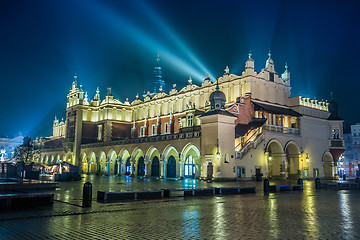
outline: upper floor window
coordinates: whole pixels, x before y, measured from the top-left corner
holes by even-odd
[[[169,133],[169,124],[167,123],[165,123],[165,134]]]
[[[144,135],[144,128],[145,127],[141,126],[140,131],[140,137],[143,137]]]
[[[98,131],[97,140],[100,141],[102,140],[102,125],[98,125]]]
[[[152,135],[155,135],[156,133],[156,129],[155,125],[152,125]]]
[[[188,115],[187,118],[187,125],[188,127],[193,126],[193,115]]]
[[[332,132],[332,138],[335,139],[339,139],[340,137],[340,130],[338,129],[333,129]]]
[[[269,73],[269,80],[272,82],[274,82],[274,73]]]

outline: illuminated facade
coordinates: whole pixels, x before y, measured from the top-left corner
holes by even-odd
[[[161,85],[156,95],[149,92],[141,100],[137,94],[135,100],[122,102],[113,97],[109,87],[105,99],[101,99],[99,88],[91,101],[78,84],[76,75],[67,98],[66,120],[60,122],[56,119],[53,125],[53,136],[37,143],[42,145],[41,161],[47,163],[62,161],[70,162],[81,167],[83,172],[110,175],[114,174],[158,177],[231,179],[242,178],[250,179],[261,174],[270,178],[324,177],[329,178],[335,177],[337,159],[343,151],[343,119],[330,119],[329,103],[302,97],[291,97],[290,74],[286,66],[283,74],[279,75],[275,69],[270,53],[263,70],[259,73],[254,70],[254,61],[249,54],[244,70],[240,75],[232,74],[227,66],[223,75],[217,79],[218,86],[207,76],[200,86],[195,85],[190,77],[186,86],[177,90],[175,83],[169,93],[164,92]]]

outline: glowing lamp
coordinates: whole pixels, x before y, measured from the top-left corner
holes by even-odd
[[[217,151],[216,156],[217,159],[220,159],[220,153],[221,152]]]
[[[309,158],[308,153],[306,157],[306,162],[309,162]]]
[[[269,160],[272,160],[272,156],[270,154],[269,156]]]

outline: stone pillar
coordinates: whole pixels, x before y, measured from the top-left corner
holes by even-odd
[[[117,173],[119,173],[116,175],[121,176],[121,160],[116,159],[117,163],[117,167],[118,169]]]
[[[160,155],[160,178],[163,179],[165,178],[165,162],[164,155],[163,157],[161,153]]]
[[[144,161],[145,167],[145,171],[144,176],[145,178],[148,177],[148,170],[149,168],[148,167],[149,161],[147,157],[146,156]]]
[[[184,162],[183,161],[179,161],[179,164],[180,168],[179,166],[180,174],[180,179],[184,179]]]
[[[267,159],[268,167],[267,176],[268,178],[272,178],[272,162],[269,158],[269,152],[265,152],[265,158]]]
[[[281,166],[281,170],[280,174],[282,179],[286,179],[286,154],[281,154],[281,163],[282,161]]]
[[[131,171],[129,176],[132,177],[134,176],[135,160],[136,159],[131,159],[130,164],[131,162]]]

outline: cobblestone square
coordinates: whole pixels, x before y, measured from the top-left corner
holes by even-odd
[[[29,210],[23,210],[1,211],[0,216],[0,239],[177,239],[359,239],[360,235],[356,228],[360,220],[360,205],[359,200],[360,194],[359,190],[343,190],[339,191],[325,190],[315,190],[313,181],[304,181],[304,191],[283,192],[264,194],[261,182],[220,182],[209,183],[193,180],[189,181],[179,180],[169,181],[150,179],[89,176],[79,182],[63,182],[59,184],[60,188],[56,193],[54,205],[34,208]],[[142,190],[166,188],[193,188],[220,186],[239,186],[257,186],[257,194],[234,195],[203,197],[173,197],[169,199],[138,201],[104,204],[96,202],[96,190]],[[92,181],[94,186],[92,208],[81,208],[82,184],[88,180]]]

